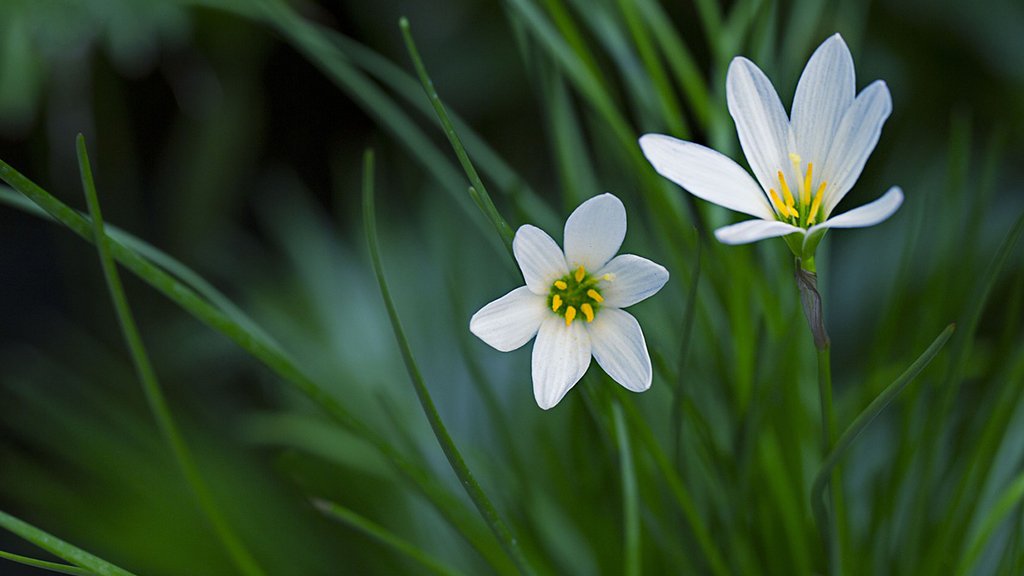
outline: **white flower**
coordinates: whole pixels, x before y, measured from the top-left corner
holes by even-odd
[[[607,193],[587,200],[569,216],[564,229],[564,252],[548,234],[533,225],[520,226],[515,236],[512,247],[526,283],[478,311],[471,319],[470,330],[487,344],[502,352],[518,349],[536,336],[532,357],[532,373],[535,398],[541,408],[547,410],[556,405],[587,371],[592,356],[613,379],[629,390],[640,392],[649,388],[652,380],[652,368],[643,333],[636,319],[622,309],[645,299],[659,291],[669,278],[667,269],[639,256],[627,254],[616,256],[626,233],[626,209],[617,197]]]
[[[810,257],[827,228],[865,227],[879,224],[895,212],[903,201],[903,192],[895,186],[875,201],[830,219],[833,210],[855,183],[878,140],[884,122],[891,112],[891,97],[884,81],[875,81],[857,95],[852,55],[840,35],[835,34],[822,43],[807,63],[796,90],[791,117],[787,117],[772,83],[756,65],[742,57],[734,58],[728,70],[726,91],[729,110],[736,124],[740,143],[757,182],[732,159],[706,147],[662,135],[646,134],[639,140],[644,153],[659,173],[702,199],[759,218],[719,228],[714,234],[726,244],[741,244],[778,236],[799,235],[788,238],[804,257]]]

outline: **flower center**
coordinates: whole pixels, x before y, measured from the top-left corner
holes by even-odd
[[[598,284],[600,280],[611,280],[611,275],[605,275],[599,278],[590,275],[582,265],[573,272],[557,280],[553,283],[548,296],[548,304],[553,312],[563,317],[568,327],[578,314],[582,314],[588,323],[592,322],[604,299],[600,293]]]
[[[799,177],[798,186],[799,206],[785,178],[783,171],[779,170],[777,174],[782,194],[781,199],[774,188],[768,191],[779,220],[801,227],[805,228],[815,223],[817,218],[822,200],[823,192],[827,186],[827,182],[821,181],[815,194],[812,187],[813,169],[813,163],[809,162],[805,173],[802,167],[802,158],[797,154],[790,152],[789,156],[795,172]]]

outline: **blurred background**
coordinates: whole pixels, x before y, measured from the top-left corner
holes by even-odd
[[[223,292],[298,360],[301,369],[428,470],[466,505],[409,387],[367,258],[360,213],[361,156],[367,146],[376,150],[378,214],[384,262],[400,314],[443,418],[484,485],[544,572],[618,573],[621,514],[616,460],[591,406],[572,394],[550,414],[536,408],[529,382],[529,352],[497,353],[468,335],[468,316],[521,282],[489,224],[470,202],[466,183],[415,79],[397,22],[406,15],[440,97],[489,148],[463,135],[499,208],[512,226],[533,222],[557,237],[569,211],[588,196],[609,190],[625,200],[631,224],[624,249],[666,264],[673,276],[662,295],[635,308],[660,369],[650,394],[631,396],[664,446],[672,446],[667,407],[679,366],[694,409],[706,418],[709,452],[683,471],[716,538],[779,574],[794,555],[820,566],[804,490],[816,456],[814,361],[783,243],[731,249],[705,243],[697,320],[687,355],[680,352],[680,331],[702,226],[733,218],[636,169],[614,127],[564,62],[590,73],[635,138],[652,130],[710,144],[739,159],[733,124],[725,113],[724,76],[729,57],[747,54],[771,76],[788,110],[798,76],[812,50],[832,32],[841,32],[854,53],[859,89],[881,77],[892,91],[894,109],[865,173],[839,211],[873,200],[891,185],[902,185],[908,202],[892,220],[874,229],[831,234],[823,272],[840,422],[848,422],[949,323],[969,317],[995,252],[1024,203],[1024,11],[1018,0],[680,2],[549,0],[266,2],[126,0],[0,0],[0,158],[73,207],[85,210],[73,139],[85,134],[106,220],[178,259]],[[125,347],[93,247],[60,226],[6,203],[0,205],[0,508],[140,574],[227,574],[235,570],[199,511],[154,423]],[[420,568],[353,528],[323,517],[310,498],[337,500],[468,574],[487,570],[484,560],[369,447],[240,348],[125,271],[126,290],[171,407],[231,522],[270,574],[415,573]],[[914,481],[913,442],[925,428],[934,387],[923,387],[863,439],[848,468],[853,546],[872,551],[872,570],[907,573],[896,548],[925,551],[944,516],[922,514],[906,491]],[[957,407],[936,439],[935,470],[959,470],[957,440],[983,434],[970,413],[992,414],[1003,400],[1002,386],[1021,384],[1023,257],[1017,248],[1000,271],[967,350],[928,373],[934,383],[957,371]],[[669,83],[678,108],[659,100],[629,15],[652,24],[650,7],[683,41],[702,91]],[[704,571],[690,533],[675,516],[646,513],[645,568]],[[771,450],[750,438],[775,429],[794,488],[796,526],[783,537],[764,525],[787,515],[767,508],[750,480],[770,473]],[[979,507],[1020,467],[1019,415],[1012,409],[983,489]],[[998,571],[1017,533],[1006,529],[978,570]],[[4,532],[0,549],[40,557],[33,547]],[[575,56],[563,61],[538,29],[551,30]],[[690,224],[666,232],[659,205]],[[666,498],[651,472],[647,506]],[[43,573],[1,563],[2,574]],[[739,461],[726,483],[714,471]],[[777,387],[805,382],[792,399]],[[785,548],[793,538],[810,542],[802,551]],[[951,491],[938,477],[932,495]]]

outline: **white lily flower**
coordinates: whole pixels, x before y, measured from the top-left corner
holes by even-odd
[[[547,410],[556,405],[587,371],[592,356],[615,381],[631,391],[639,392],[649,389],[652,379],[652,366],[642,331],[636,319],[622,309],[652,296],[667,282],[670,273],[662,266],[638,256],[626,254],[616,256],[626,233],[626,213],[622,201],[608,193],[588,199],[569,216],[564,229],[564,252],[547,233],[529,224],[517,229],[512,250],[527,283],[485,306],[471,318],[471,332],[497,350],[505,352],[518,349],[536,336],[532,357],[532,374],[535,399],[541,408]]]
[[[759,218],[716,229],[715,235],[722,243],[741,244],[784,235],[797,257],[812,258],[818,242],[828,228],[868,227],[884,221],[898,209],[904,199],[901,189],[893,186],[880,199],[835,217],[830,215],[858,178],[881,133],[882,125],[891,112],[891,96],[884,81],[875,81],[856,95],[853,58],[839,33],[824,41],[810,58],[799,80],[789,118],[770,80],[755,64],[743,57],[734,58],[729,67],[726,87],[728,108],[736,124],[739,140],[756,180],[733,160],[707,147],[663,135],[646,134],[639,141],[645,155],[659,173],[701,199]]]

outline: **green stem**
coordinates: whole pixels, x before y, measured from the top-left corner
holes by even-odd
[[[56,573],[74,576],[93,576],[93,572],[73,566],[46,561],[24,556],[3,551],[0,551],[0,558],[27,566],[38,568]]]
[[[515,537],[501,518],[467,466],[438,413],[415,360],[400,321],[385,278],[379,250],[374,206],[373,167],[373,153],[368,149],[364,157],[363,192],[363,211],[365,231],[374,270],[390,321],[406,367],[421,406],[434,434],[455,474],[487,524],[522,573],[529,574],[533,572]]]
[[[135,576],[134,574],[80,549],[40,529],[0,510],[0,526],[45,550],[69,562],[86,569],[97,576]]]
[[[612,401],[612,411],[620,457],[620,470],[622,481],[625,563],[623,573],[627,576],[640,576],[642,564],[640,541],[640,521],[637,483],[629,433],[624,418],[622,408],[617,398]]]
[[[241,572],[252,576],[265,574],[241,540],[233,531],[216,502],[180,432],[171,414],[133,316],[110,250],[109,241],[105,233],[104,224],[83,135],[79,134],[77,138],[77,150],[82,183],[92,221],[95,241],[101,265],[115,310],[150,408],[187,482],[194,493],[199,505]]]
[[[822,458],[827,457],[832,447],[836,433],[836,422],[833,408],[830,346],[818,350],[818,380],[821,421],[821,442]],[[831,489],[829,496],[829,516],[825,523],[819,526],[827,546],[829,561],[829,574],[841,574],[840,523],[842,497],[841,479],[836,468],[829,481]]]

